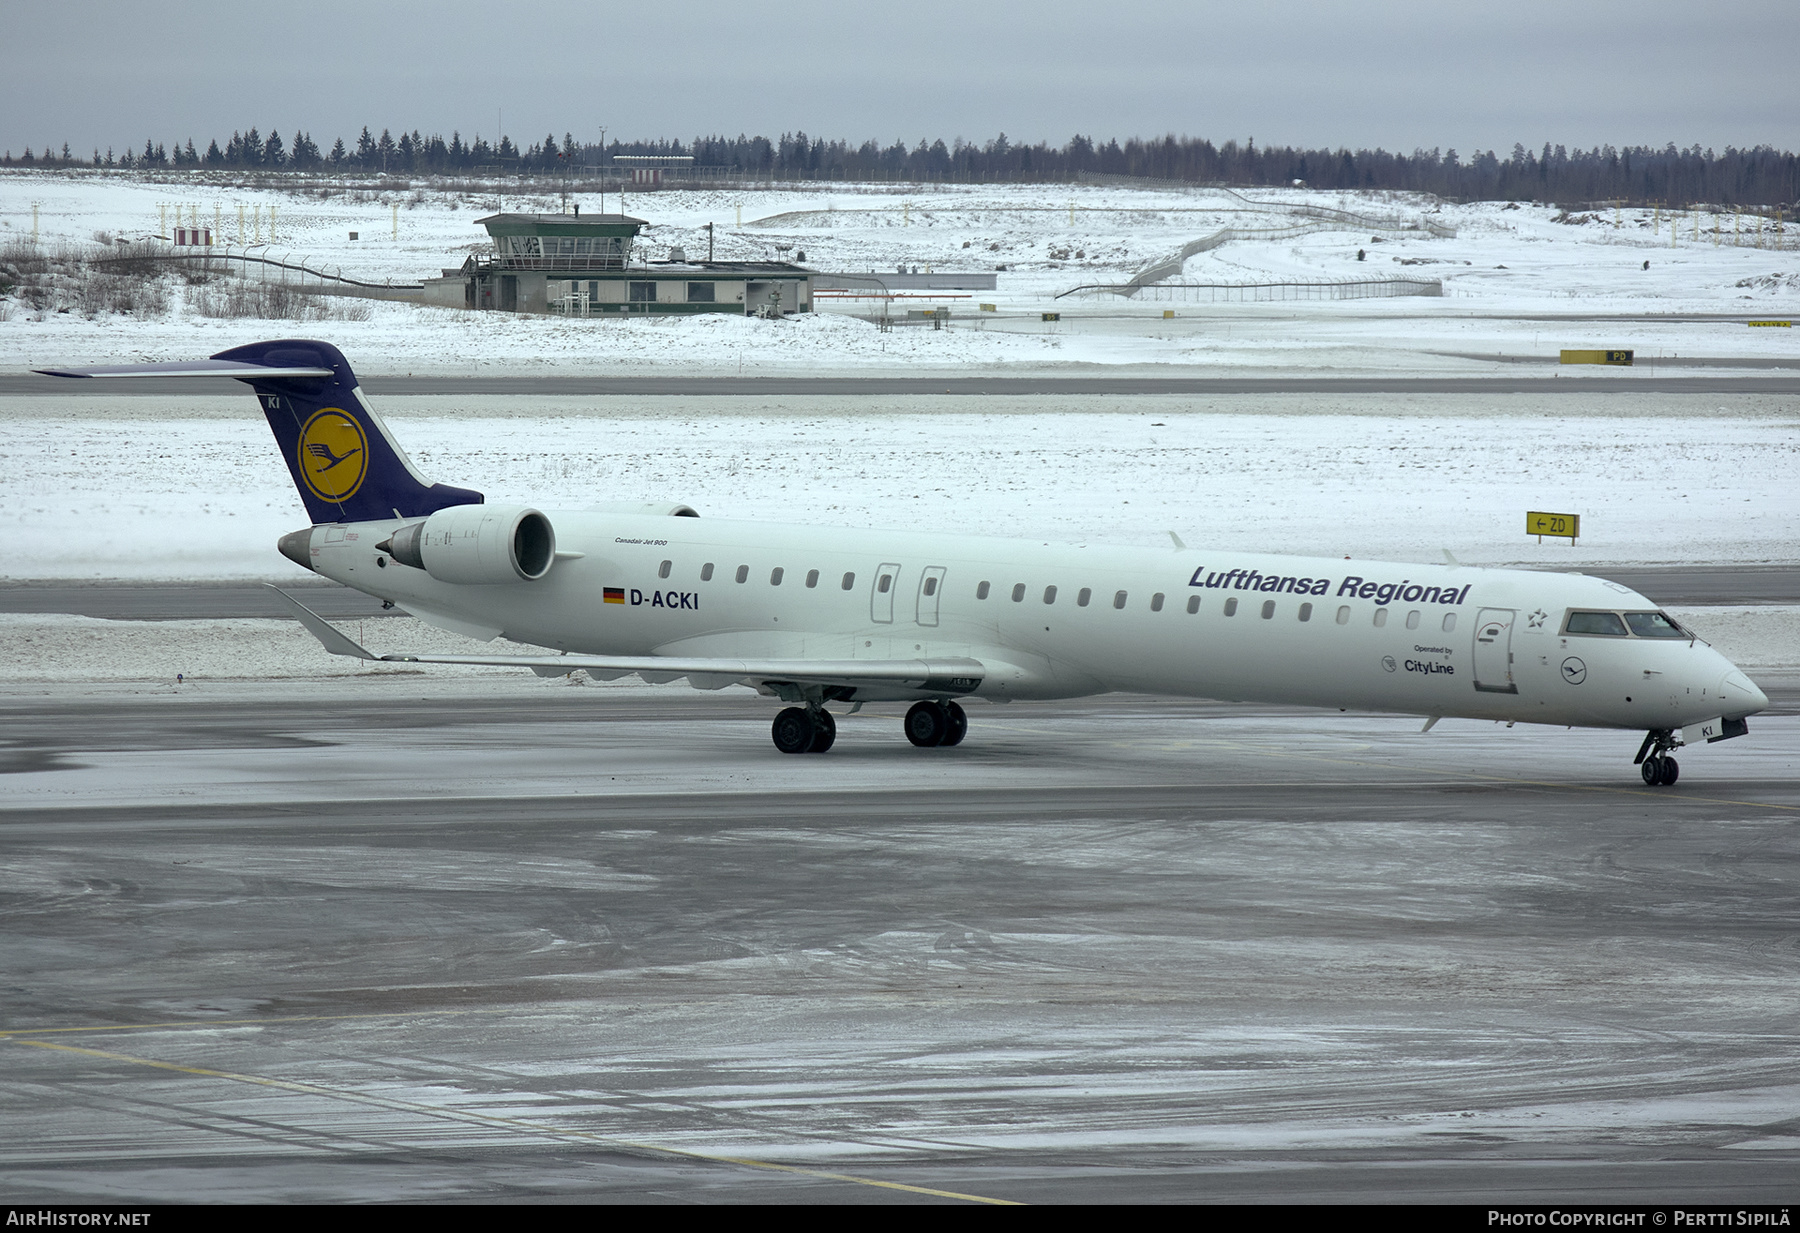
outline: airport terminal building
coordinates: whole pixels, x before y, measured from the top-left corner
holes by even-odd
[[[422,300],[428,304],[481,310],[585,316],[719,312],[746,314],[812,311],[811,271],[783,262],[695,261],[676,248],[665,261],[633,259],[634,244],[646,221],[619,214],[500,214],[477,219],[493,239],[492,254],[471,256],[461,267],[424,282]]]

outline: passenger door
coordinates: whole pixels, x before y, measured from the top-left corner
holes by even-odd
[[[1516,694],[1518,689],[1513,677],[1513,658],[1511,640],[1516,611],[1491,608],[1480,610],[1474,636],[1474,687],[1477,691]]]

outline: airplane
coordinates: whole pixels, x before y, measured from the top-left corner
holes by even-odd
[[[324,341],[274,340],[234,348],[200,361],[36,370],[73,378],[208,377],[246,382],[257,396],[312,523],[279,539],[278,550],[295,564],[457,634],[544,647],[543,655],[371,653],[277,587],[274,593],[330,653],[386,662],[519,666],[548,678],[582,670],[595,679],[685,680],[705,691],[740,683],[787,705],[772,720],[772,741],[783,754],[824,753],[837,737],[832,705],[909,701],[902,730],[915,747],[959,745],[970,724],[960,700],[1061,699],[1121,691],[1424,716],[1426,731],[1444,717],[1645,731],[1635,759],[1645,785],[1672,786],[1680,775],[1674,749],[1742,736],[1769,699],[1740,669],[1633,589],[1595,576],[1440,564],[1416,564],[1190,549],[1174,536],[1171,550],[1021,541],[932,530],[865,530],[715,519],[678,502],[608,503],[567,511],[486,502],[482,493],[424,479],[368,402],[343,354]]]

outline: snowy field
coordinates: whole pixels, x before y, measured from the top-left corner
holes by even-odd
[[[200,318],[179,288],[158,320],[0,310],[0,370],[130,358],[185,358],[272,336],[314,333],[339,345],[363,373],[826,373],[1078,370],[1127,366],[1148,371],[1490,372],[1496,356],[1552,359],[1562,347],[1633,347],[1644,365],[1655,358],[1797,359],[1795,330],[1746,329],[1745,317],[1800,317],[1800,231],[1754,231],[1755,220],[1638,210],[1580,215],[1560,222],[1551,207],[1445,204],[1424,196],[1259,190],[1240,197],[1213,190],[1051,185],[922,187],[836,185],[779,190],[669,191],[626,197],[625,210],[652,223],[639,251],[656,260],[678,245],[691,256],[706,252],[705,222],[716,222],[719,259],[792,258],[818,270],[1000,270],[998,290],[950,299],[952,329],[876,331],[866,302],[834,302],[818,317],[776,322],[717,317],[627,322],[505,316],[369,302],[368,320],[304,323]],[[475,219],[495,211],[559,211],[561,198],[419,188],[386,192],[299,180],[286,190],[238,188],[231,178],[177,177],[150,183],[124,174],[0,173],[0,243],[31,235],[34,204],[42,243],[145,237],[182,223],[220,224],[223,239],[363,279],[413,282],[459,264],[486,241]],[[1186,262],[1185,279],[1238,283],[1400,275],[1442,279],[1444,298],[1258,304],[1190,302],[1058,294],[1088,283],[1113,283],[1218,229],[1289,226],[1295,204],[1348,210],[1415,227],[1427,219],[1457,232],[1445,239],[1420,230],[1371,232],[1344,224],[1281,239],[1236,239]],[[620,207],[611,196],[583,199],[587,212]]]
[[[1743,231],[1730,214],[1715,218],[1631,210],[1559,221],[1551,208],[1448,204],[1406,195],[1041,186],[900,188],[845,185],[786,191],[668,192],[628,197],[624,209],[652,221],[646,252],[704,252],[703,223],[717,221],[719,258],[799,257],[814,269],[999,269],[999,289],[952,302],[952,328],[879,330],[840,304],[815,316],[772,322],[726,316],[622,322],[470,313],[363,300],[367,321],[220,320],[196,315],[179,287],[159,319],[0,310],[0,372],[47,364],[188,358],[268,337],[317,336],[338,344],[362,374],[825,374],[1480,375],[1626,381],[1654,373],[1656,360],[1796,363],[1800,330],[1745,327],[1745,319],[1800,317],[1800,234]],[[1770,395],[1564,395],[929,398],[393,398],[380,403],[411,453],[434,477],[556,509],[618,499],[686,499],[708,516],[955,529],[1083,542],[1167,543],[1167,532],[1222,547],[1424,561],[1449,548],[1465,561],[1596,568],[1618,563],[1792,561],[1800,524],[1794,483],[1800,399]],[[282,578],[290,570],[271,545],[306,519],[249,398],[62,397],[0,398],[0,578]],[[457,264],[485,240],[474,220],[491,211],[557,211],[561,199],[421,188],[389,193],[300,181],[281,191],[237,188],[232,179],[0,172],[0,244],[29,235],[33,203],[44,244],[146,236],[182,217],[242,239],[365,279],[411,280]],[[1294,205],[1360,211],[1396,228],[1232,241],[1187,261],[1185,278],[1238,283],[1392,273],[1442,278],[1444,298],[1274,303],[1198,303],[1055,295],[1083,283],[1115,282],[1216,230],[1292,225]],[[1581,512],[1583,542],[1535,544],[1520,531],[1525,509]],[[1554,353],[1566,346],[1637,348],[1634,370],[1559,369]]]
[[[1168,532],[1220,549],[1435,561],[1446,547],[1464,561],[1588,569],[1628,562],[1758,562],[1791,560],[1800,535],[1800,400],[1775,395],[1332,396],[804,397],[393,397],[376,402],[397,437],[427,476],[551,510],[619,500],[686,500],[708,517],[939,529],[1078,542],[1168,545]],[[0,399],[0,578],[271,578],[295,575],[273,543],[308,520],[253,399],[245,395],[186,399],[163,396]],[[1523,532],[1528,508],[1581,513],[1583,540],[1538,543]]]

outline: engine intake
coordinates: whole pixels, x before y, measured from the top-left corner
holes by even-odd
[[[556,554],[554,530],[544,514],[531,508],[480,504],[454,506],[438,511],[425,520],[403,526],[377,548],[388,552],[400,564],[422,569],[441,582],[465,584],[501,584],[542,579],[550,569]]]

